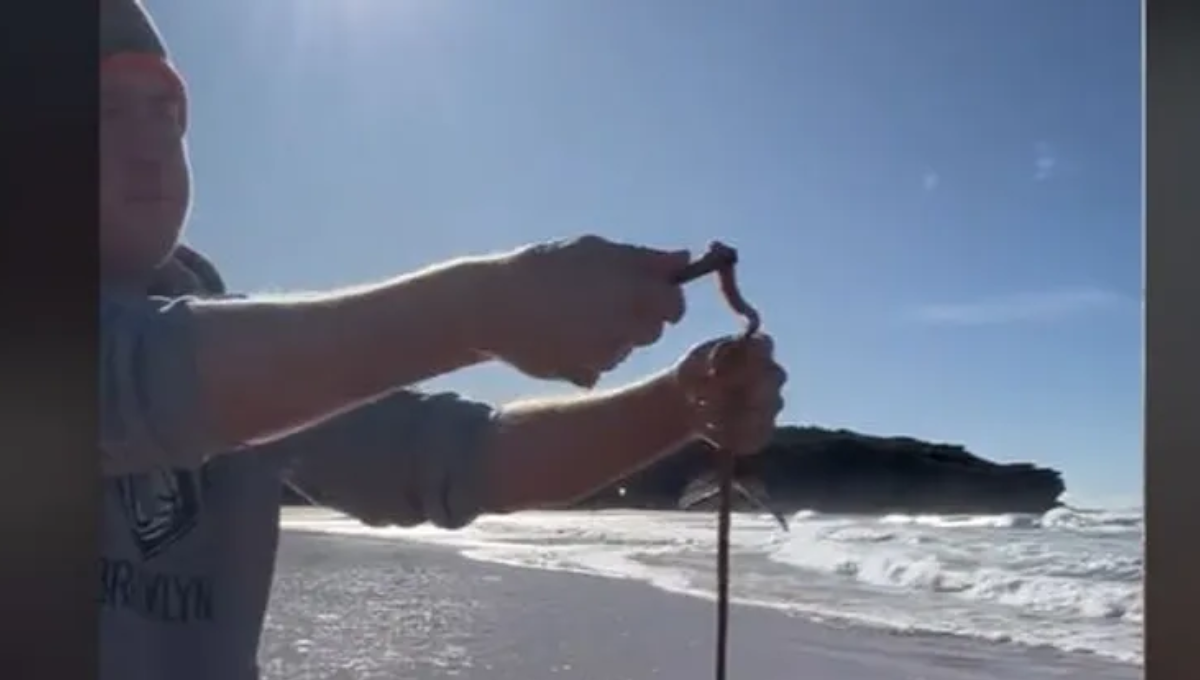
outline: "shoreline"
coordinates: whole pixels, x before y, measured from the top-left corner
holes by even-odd
[[[338,676],[350,670],[353,677],[504,678],[692,677],[711,674],[716,617],[710,599],[668,592],[645,582],[476,561],[461,555],[453,548],[362,536],[344,536],[291,528],[282,531],[277,577],[260,655],[264,680]],[[1094,655],[947,635],[899,632],[834,621],[816,621],[803,615],[752,604],[731,604],[730,676],[816,680],[958,680],[1064,678],[1096,680],[1131,680],[1142,677],[1143,668]]]

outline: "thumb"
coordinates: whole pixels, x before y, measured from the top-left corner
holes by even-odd
[[[673,274],[679,271],[688,265],[692,260],[692,255],[689,249],[682,249],[669,252],[664,255],[664,260],[663,264],[668,274]]]
[[[687,265],[691,259],[690,252],[686,250],[675,250],[671,251],[639,246],[633,246],[631,249],[637,268],[648,273],[656,278],[672,276]]]

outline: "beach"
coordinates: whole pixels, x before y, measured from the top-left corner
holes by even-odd
[[[714,606],[704,599],[668,592],[642,582],[503,565],[465,558],[451,547],[370,535],[343,535],[285,528],[279,551],[276,579],[260,652],[261,673],[266,680],[406,678],[476,680],[611,679],[620,680],[705,678],[713,675]],[[901,633],[852,625],[813,622],[802,615],[749,605],[734,605],[731,618],[729,678],[764,680],[1033,680],[1045,679],[1124,680],[1142,677],[1141,668],[1088,654],[930,634]]]

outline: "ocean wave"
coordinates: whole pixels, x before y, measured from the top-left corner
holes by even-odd
[[[882,524],[900,526],[924,526],[942,529],[1050,529],[1092,533],[1113,533],[1140,532],[1143,528],[1143,515],[1140,510],[1118,511],[1093,510],[1065,507],[1059,507],[1042,514],[1009,513],[999,514],[906,514],[895,513],[877,516],[877,521]],[[803,510],[793,515],[792,522],[799,524],[808,522],[844,519],[861,519],[865,517],[820,513],[810,510]]]
[[[780,609],[815,618],[884,627],[898,631],[947,634],[1097,653],[1132,663],[1141,663],[1142,581],[1141,543],[1129,532],[1141,522],[1134,514],[1116,515],[1059,508],[1045,515],[848,517],[804,511],[793,516],[791,533],[782,533],[768,516],[739,515],[734,519],[734,598],[743,603]],[[636,580],[672,592],[711,599],[714,588],[715,517],[707,513],[608,512],[590,513],[531,513],[483,518],[465,530],[452,532],[429,527],[374,529],[345,518],[328,523],[311,518],[291,522],[293,527],[441,544],[473,559],[524,567]],[[1095,528],[1124,526],[1122,531]]]
[[[1142,555],[1096,554],[1040,541],[991,541],[979,536],[969,539],[952,531],[959,527],[986,528],[1032,526],[1032,522],[1013,524],[1011,516],[961,518],[949,517],[932,518],[888,516],[875,525],[836,520],[797,526],[787,541],[776,546],[770,560],[817,573],[852,579],[870,586],[924,591],[1037,612],[1098,619],[1141,618]],[[880,529],[879,525],[899,526],[896,530]]]
[[[956,528],[1042,528],[1043,516],[1016,514],[984,515],[914,515],[892,514],[881,517],[879,522],[884,524],[928,526],[947,529]]]
[[[1064,507],[1051,510],[1041,517],[1041,526],[1049,528],[1099,532],[1141,532],[1144,527],[1144,516],[1141,510],[1119,511],[1085,510]]]

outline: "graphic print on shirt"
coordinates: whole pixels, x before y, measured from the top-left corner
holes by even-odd
[[[132,537],[144,560],[151,560],[191,532],[199,521],[203,506],[203,473],[185,469],[163,469],[147,473],[125,476],[116,481],[121,508]]]
[[[217,595],[212,575],[205,572],[203,566],[174,565],[167,559],[165,571],[154,567],[153,559],[168,553],[170,548],[192,533],[203,519],[204,497],[210,483],[207,467],[199,471],[180,469],[166,469],[118,478],[113,483],[120,509],[116,522],[124,524],[138,552],[136,556],[101,555],[99,603],[106,610],[130,613],[156,623],[184,624],[214,621]]]

